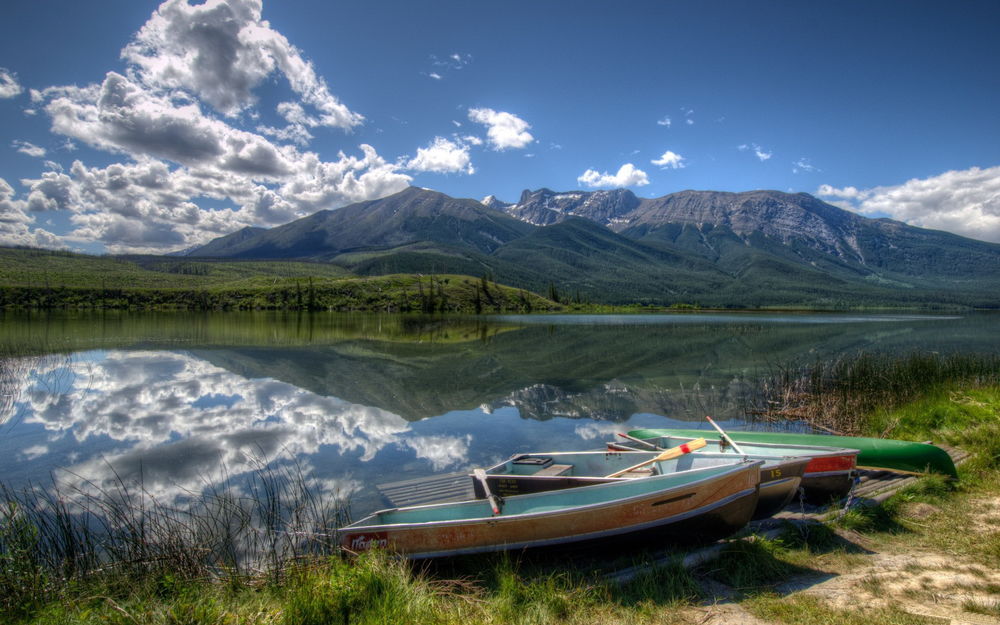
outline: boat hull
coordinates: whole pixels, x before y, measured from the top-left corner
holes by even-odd
[[[761,469],[761,477],[758,502],[753,516],[753,520],[768,518],[785,508],[794,499],[800,488],[806,466],[809,460],[805,458],[793,458],[783,459],[779,462],[765,464]]]
[[[888,439],[781,432],[726,431],[735,442],[831,446],[858,449],[857,466],[864,468],[883,469],[911,473],[933,472],[957,478],[957,471],[953,461],[946,451],[932,444]],[[642,439],[666,435],[674,435],[686,437],[701,437],[712,432],[695,429],[646,429],[630,431],[629,435]]]
[[[585,546],[640,539],[650,544],[715,538],[738,530],[750,520],[757,503],[760,462],[748,462],[718,470],[691,472],[697,474],[680,482],[669,475],[514,497],[507,500],[500,515],[491,515],[489,504],[483,500],[381,511],[339,531],[339,544],[351,553],[380,547],[415,559],[443,557],[497,551],[545,548],[563,545]]]

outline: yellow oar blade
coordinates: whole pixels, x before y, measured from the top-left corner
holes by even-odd
[[[672,459],[691,452],[698,449],[705,447],[707,443],[705,438],[699,438],[672,448],[668,449],[649,462],[653,462]]]
[[[617,477],[634,470],[656,462],[673,459],[681,456],[706,446],[706,439],[700,438],[666,450],[653,458],[635,465],[608,475],[605,477]]]

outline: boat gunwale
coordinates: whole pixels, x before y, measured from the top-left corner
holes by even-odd
[[[845,475],[854,473],[853,469],[841,469],[837,470],[803,473],[803,479],[810,478],[816,478]]]
[[[831,455],[859,455],[863,450],[837,446],[810,445],[794,444],[768,443],[753,441],[743,441],[739,444],[751,445],[768,448],[787,448],[803,450],[822,450],[817,453],[803,454],[812,457],[825,457]],[[693,437],[670,435],[662,435],[639,440],[647,441],[659,438],[675,438],[687,441],[695,440],[698,438],[704,438],[709,442],[716,442],[722,439],[718,436]],[[692,453],[728,453],[730,452],[719,452],[694,450]],[[616,441],[613,444],[623,444]],[[733,455],[739,455],[734,450]]]

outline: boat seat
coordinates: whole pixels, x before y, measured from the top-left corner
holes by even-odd
[[[641,467],[633,470],[619,476],[619,477],[632,478],[650,477],[656,473],[654,469],[650,467]]]
[[[566,464],[550,464],[532,475],[538,476],[560,476],[568,474],[572,469],[574,465]]]

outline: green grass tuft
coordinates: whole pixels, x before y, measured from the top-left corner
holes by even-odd
[[[783,557],[787,550],[778,542],[754,536],[755,539],[734,541],[727,544],[717,558],[705,565],[705,574],[740,591],[750,593],[758,592],[769,586],[804,570],[788,562]]]
[[[809,522],[797,524],[786,522],[781,535],[776,539],[776,543],[785,549],[794,550],[803,550],[811,554],[826,553],[842,548],[842,542],[830,526],[816,522]]]
[[[699,599],[703,594],[699,584],[688,570],[678,560],[657,566],[652,566],[619,588],[615,589],[613,594],[622,605],[631,605],[645,602],[674,605]]]
[[[434,596],[423,578],[413,576],[405,563],[384,553],[375,552],[363,555],[353,562],[331,559],[322,567],[304,567],[291,573],[282,608],[283,622],[288,625],[329,625],[355,623],[392,623],[425,622],[435,606]]]

